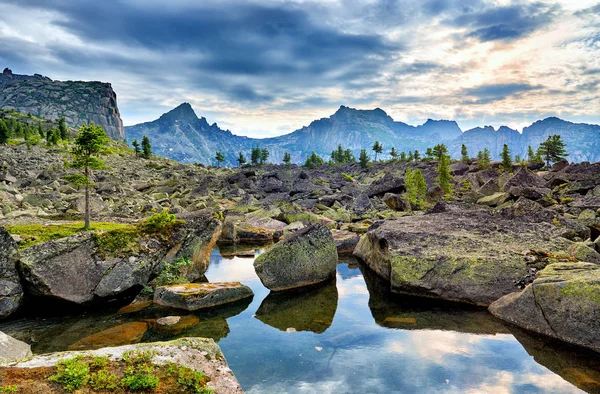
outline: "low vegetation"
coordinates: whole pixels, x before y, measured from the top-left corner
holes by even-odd
[[[158,365],[153,362],[156,352],[136,350],[123,353],[121,361],[112,361],[106,356],[89,357],[81,355],[59,361],[47,378],[48,381],[55,383],[66,392],[98,392],[107,393],[138,392],[185,393],[210,394],[214,391],[205,385],[211,380],[201,371],[196,371],[184,366],[173,363]],[[0,387],[0,394],[11,393],[19,393],[18,383]]]

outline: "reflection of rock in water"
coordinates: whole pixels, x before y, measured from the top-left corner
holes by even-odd
[[[369,294],[369,307],[376,323],[381,326],[390,328],[411,329],[426,329],[449,330],[466,333],[485,334],[508,333],[506,326],[499,320],[492,316],[484,309],[435,300],[400,295],[391,293],[390,288],[390,283],[361,263],[359,266],[364,277]]]
[[[221,258],[227,259],[231,259],[235,257],[246,258],[253,258],[257,255],[257,250],[270,246],[272,242],[261,244],[241,244],[237,243],[225,244],[218,244],[220,255]]]
[[[510,326],[510,331],[526,350],[528,354],[532,356],[536,362],[542,365],[577,387],[589,393],[600,393],[600,356],[596,353],[592,351],[571,345],[537,334],[531,333],[514,326]]]
[[[148,324],[145,322],[132,322],[119,325],[103,331],[98,332],[94,334],[84,338],[69,346],[69,350],[88,350],[99,349],[105,347],[110,347],[119,346],[137,343],[141,341],[148,328]]]
[[[338,296],[335,280],[323,284],[291,291],[279,292],[271,292],[263,301],[256,313],[256,318],[266,324],[283,331],[289,328],[294,328],[298,331],[311,331],[317,333],[323,333],[331,325],[337,308]]]
[[[173,315],[181,315],[183,311],[152,305],[136,312],[125,314],[118,314],[114,312],[110,314],[92,313],[86,316],[59,317],[40,319],[26,319],[7,322],[0,325],[0,330],[13,337],[32,345],[32,352],[36,354],[47,353],[67,350],[70,346],[86,338],[127,323],[142,322],[146,325],[145,321]],[[189,336],[208,337],[216,340],[226,337],[230,330],[225,320],[244,311],[251,304],[251,299],[240,300],[240,301],[205,311],[194,313],[200,321],[198,325],[177,335],[177,337]],[[170,339],[172,337],[146,332],[140,340],[145,342]],[[137,340],[136,336],[131,337]]]

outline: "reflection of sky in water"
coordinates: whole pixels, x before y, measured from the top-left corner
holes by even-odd
[[[221,260],[218,253],[214,253],[211,266],[206,275],[209,281],[226,281],[239,280],[253,289],[255,296],[250,306],[242,313],[228,320],[231,333],[219,342],[230,365],[246,391],[250,393],[521,393],[565,393],[582,392],[535,361],[511,334],[482,335],[435,329],[406,330],[385,328],[376,324],[368,305],[369,293],[359,269],[340,264],[337,277],[338,307],[332,324],[322,335],[307,331],[288,333],[260,322],[254,315],[269,291],[263,287],[254,272],[251,259],[234,258],[229,260]],[[440,311],[435,315],[437,319],[445,319],[444,311]]]

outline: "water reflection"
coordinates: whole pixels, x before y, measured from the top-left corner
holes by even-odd
[[[130,308],[117,314],[118,307],[99,313],[57,318],[29,318],[0,323],[0,330],[32,344],[34,353],[64,350],[87,337],[112,329],[116,331],[149,325],[140,340],[144,342],[187,336],[211,337],[218,341],[232,369],[247,393],[367,393],[521,393],[580,393],[578,387],[591,393],[599,392],[600,357],[596,354],[544,340],[505,325],[481,309],[390,294],[388,284],[355,260],[344,260],[339,266],[335,282],[290,293],[268,293],[254,272],[252,258],[242,258],[238,255],[226,259],[214,250],[206,277],[210,281],[239,281],[251,287],[256,296],[230,305],[190,314],[162,307]],[[157,318],[174,315],[187,316],[186,323],[173,333],[153,326]],[[287,332],[292,326],[298,332]]]
[[[315,333],[324,333],[331,325],[337,308],[338,294],[335,279],[323,284],[291,291],[279,292],[271,292],[263,301],[257,311],[255,317],[264,323],[283,331],[290,329],[298,331],[311,331]]]

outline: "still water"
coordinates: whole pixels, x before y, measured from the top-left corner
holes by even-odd
[[[207,312],[196,313],[201,322],[183,332],[159,335],[148,330],[138,334],[143,342],[190,336],[211,337],[218,341],[232,369],[247,393],[561,393],[600,392],[600,358],[596,354],[541,338],[500,322],[484,310],[391,295],[382,280],[354,260],[340,261],[335,280],[320,286],[289,293],[270,293],[261,283],[254,271],[252,258],[224,257],[215,249],[206,277],[210,281],[239,281],[251,287],[255,294],[253,299]],[[91,343],[84,338],[96,333],[163,316],[189,313],[150,307],[134,313],[116,313],[116,307],[112,311],[68,317],[23,318],[0,324],[0,330],[32,344],[34,353],[64,350],[78,343]]]

